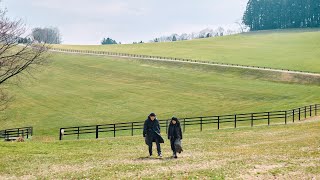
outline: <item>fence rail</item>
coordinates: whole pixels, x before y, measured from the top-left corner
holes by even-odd
[[[314,104],[289,110],[264,112],[248,113],[226,115],[198,117],[180,118],[180,122],[183,130],[185,132],[187,126],[196,125],[200,125],[200,131],[204,130],[203,129],[204,125],[210,124],[214,124],[216,129],[221,129],[221,125],[223,125],[227,123],[232,124],[236,128],[242,122],[250,122],[250,126],[253,127],[257,122],[262,121],[267,121],[267,125],[271,125],[271,120],[276,120],[283,121],[284,125],[291,121],[294,123],[297,120],[306,119],[307,117],[318,116],[319,104]],[[59,135],[59,140],[62,140],[64,136],[76,135],[78,140],[81,134],[95,134],[95,138],[99,139],[98,138],[101,133],[109,132],[113,134],[113,137],[116,137],[116,131],[131,131],[131,136],[135,135],[134,134],[134,130],[141,130],[144,124],[144,120],[139,122],[117,123],[113,124],[105,124],[85,126],[70,127],[60,128]],[[159,120],[160,126],[165,128],[167,133],[168,126],[171,120],[167,119],[168,120]]]
[[[20,128],[16,128],[1,130],[0,133],[0,139],[2,139],[2,138],[7,141],[11,140],[15,140],[17,138],[21,136],[24,138],[26,137],[27,139],[33,135],[33,127],[22,127]]]
[[[296,70],[292,70],[280,68],[274,68],[259,66],[244,65],[228,63],[224,63],[211,61],[200,60],[188,59],[184,58],[166,57],[159,56],[143,55],[135,54],[123,53],[109,52],[105,51],[87,50],[80,50],[66,49],[54,48],[50,48],[51,51],[63,52],[72,53],[91,54],[100,55],[115,56],[120,57],[141,58],[146,59],[157,60],[168,60],[172,61],[189,62],[200,63],[216,65],[225,66],[239,67],[246,68],[251,68],[267,70],[284,71],[295,73],[303,73],[308,74],[319,75],[319,73],[317,72],[306,71]]]

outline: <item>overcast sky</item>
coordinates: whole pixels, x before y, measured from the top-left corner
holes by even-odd
[[[131,43],[134,41],[147,41],[162,35],[169,35],[173,33],[189,33],[199,31],[208,27],[212,28],[234,24],[234,22],[241,19],[248,0],[2,0],[1,4],[2,8],[7,8],[9,17],[15,19],[21,18],[26,24],[29,30],[35,27],[47,27],[51,26],[58,27],[62,35],[63,44],[99,44],[103,37],[110,37],[118,41],[125,43]]]

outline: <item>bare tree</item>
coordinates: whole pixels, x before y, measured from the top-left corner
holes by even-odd
[[[243,24],[239,19],[238,21],[234,22],[239,26],[240,32],[241,33],[245,32],[245,28],[247,28],[245,26],[247,25]]]
[[[180,40],[188,40],[189,36],[188,34],[184,33],[180,35]]]
[[[20,77],[28,75],[31,75],[30,69],[34,68],[43,63],[47,53],[48,47],[45,43],[36,43],[32,41],[28,42],[24,44],[19,44],[19,41],[25,33],[24,25],[21,20],[13,21],[6,17],[6,10],[0,10],[0,110],[6,108],[7,104],[10,99],[8,94],[4,90],[4,83],[10,79],[14,77]]]
[[[225,31],[224,28],[220,27],[219,26],[216,30],[216,31],[218,34],[218,36],[223,36]]]
[[[225,35],[230,35],[235,34],[235,31],[228,29],[227,29],[225,33]]]
[[[34,40],[40,43],[56,44],[60,44],[61,42],[61,37],[59,29],[55,27],[47,27],[45,28],[36,28],[32,29],[32,36],[33,40]]]

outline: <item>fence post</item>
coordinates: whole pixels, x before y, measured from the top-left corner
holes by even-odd
[[[270,112],[268,112],[268,127],[270,124]]]
[[[299,122],[301,118],[301,108],[299,108]]]
[[[285,111],[285,124],[287,124],[287,111]]]
[[[168,134],[168,120],[166,120],[166,134]]]
[[[9,139],[10,135],[7,131],[6,129],[5,131],[5,139]]]
[[[100,138],[99,137],[99,125],[96,125],[96,139]]]
[[[200,117],[200,131],[202,131],[202,117]]]
[[[132,129],[131,134],[133,137],[133,132],[134,124],[132,121]]]
[[[80,129],[80,127],[78,127],[77,130],[77,139],[79,139]]]
[[[295,119],[295,110],[294,108],[292,112],[293,116],[293,123]]]
[[[315,116],[317,116],[317,104],[315,104]]]
[[[218,131],[220,128],[220,116],[218,116]]]
[[[20,128],[18,128],[18,136],[20,136]]]
[[[22,136],[24,139],[24,130],[22,128]]]
[[[234,128],[236,128],[237,124],[237,120],[236,122],[237,118],[235,113],[234,118],[235,116],[234,121]]]
[[[253,127],[253,112],[251,115],[251,127]]]
[[[306,110],[306,106],[305,105],[304,110],[305,120],[306,118],[306,112],[307,114]]]
[[[183,131],[184,133],[185,131],[185,127],[186,125],[185,118],[184,118]]]
[[[62,140],[62,137],[63,133],[62,135],[63,128],[60,128],[59,135],[59,140]]]
[[[116,124],[113,124],[114,137],[116,137]]]
[[[312,105],[310,105],[310,118],[312,115]]]

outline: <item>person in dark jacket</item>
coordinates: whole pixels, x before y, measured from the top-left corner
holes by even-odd
[[[177,158],[177,152],[180,153],[182,152],[181,142],[182,136],[181,126],[179,121],[176,117],[172,117],[168,130],[168,139],[170,140],[171,148],[173,152],[173,157],[176,158]]]
[[[162,158],[160,142],[161,143],[164,143],[164,141],[160,133],[160,126],[159,122],[156,117],[156,114],[154,113],[150,113],[150,114],[146,120],[145,120],[143,132],[143,137],[145,137],[145,141],[146,143],[149,147],[149,152],[150,158],[152,155],[152,146],[153,142],[156,142],[158,157]]]

